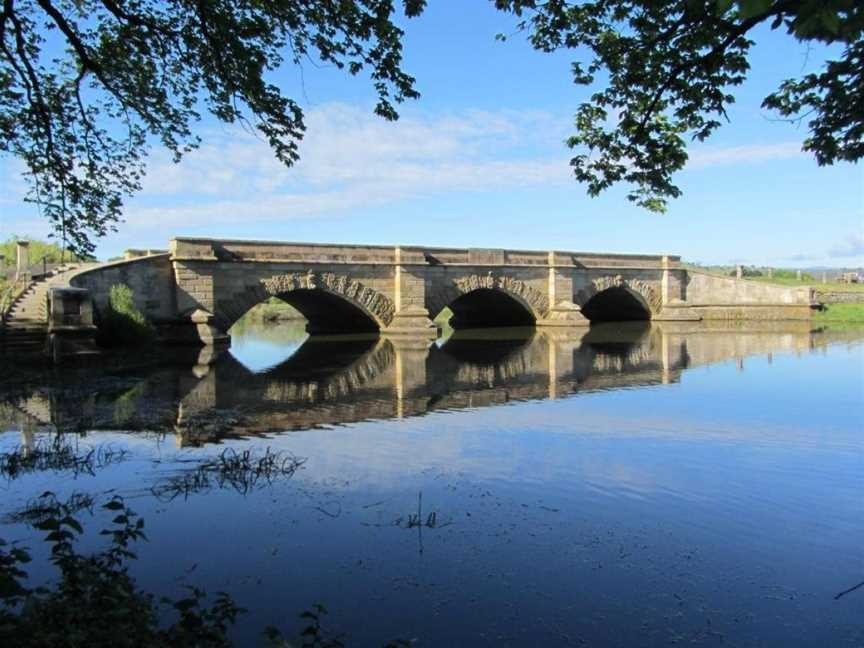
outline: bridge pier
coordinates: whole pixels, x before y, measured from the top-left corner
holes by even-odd
[[[422,251],[396,247],[394,251],[394,269],[393,288],[395,312],[391,321],[381,332],[386,335],[395,336],[406,335],[417,338],[434,339],[437,335],[437,329],[431,320],[426,305],[426,279],[423,272],[426,261]]]
[[[572,255],[566,255],[550,251],[548,255],[548,296],[550,308],[543,318],[537,320],[536,325],[540,327],[582,327],[589,326],[590,322],[581,312],[581,308],[573,302],[574,288],[573,276],[574,268]]]

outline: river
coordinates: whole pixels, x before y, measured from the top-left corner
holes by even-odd
[[[146,522],[148,541],[139,544],[131,571],[145,590],[176,596],[186,583],[229,594],[247,610],[232,633],[240,645],[255,645],[267,624],[295,637],[302,626],[298,614],[319,602],[329,610],[324,623],[349,646],[380,646],[398,637],[423,646],[668,646],[863,646],[864,587],[850,591],[864,576],[864,330],[813,330],[806,322],[753,326],[695,324],[607,324],[574,333],[541,333],[528,328],[451,332],[433,343],[370,337],[308,338],[297,325],[244,323],[233,330],[233,348],[217,356],[187,352],[120,360],[94,367],[7,371],[0,381],[0,452],[36,447],[59,430],[79,448],[100,448],[104,461],[91,470],[53,468],[0,477],[0,536],[34,548],[33,579],[47,579],[40,533],[16,515],[47,489],[62,499],[86,493],[98,502],[118,493]],[[278,456],[291,470],[189,479],[221,455],[248,451],[251,457]],[[92,505],[79,511],[85,547],[99,547],[107,513]]]

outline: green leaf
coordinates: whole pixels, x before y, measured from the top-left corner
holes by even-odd
[[[835,12],[825,8],[821,14],[821,19],[822,25],[826,30],[835,35],[840,32],[841,22],[839,15]]]
[[[767,13],[773,4],[774,0],[737,0],[740,17],[745,20],[759,15]]]

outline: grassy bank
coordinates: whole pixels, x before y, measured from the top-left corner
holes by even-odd
[[[860,324],[864,325],[864,304],[838,304],[826,304],[823,310],[814,312],[813,317],[813,321],[817,323],[827,323],[846,322]]]
[[[275,297],[271,297],[270,299],[252,308],[244,315],[243,319],[248,319],[254,321],[302,321],[305,319],[301,313],[291,306],[283,301]]]
[[[854,283],[832,282],[823,283],[817,279],[806,279],[798,280],[793,277],[777,277],[758,276],[754,277],[746,277],[746,280],[793,287],[812,287],[818,291],[835,292],[864,292],[864,284],[860,283]]]

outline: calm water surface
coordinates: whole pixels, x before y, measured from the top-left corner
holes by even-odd
[[[128,449],[125,460],[87,474],[39,472],[0,481],[0,536],[41,549],[40,534],[13,516],[48,488],[64,498],[81,491],[103,498],[119,492],[146,521],[148,536],[132,569],[144,589],[176,595],[186,583],[228,592],[249,611],[235,629],[238,644],[257,645],[262,627],[273,623],[292,636],[302,627],[296,615],[318,601],[330,609],[325,624],[352,646],[379,646],[394,638],[413,639],[420,646],[670,645],[739,646],[864,646],[864,587],[835,598],[864,579],[864,331],[810,331],[806,324],[740,329],[700,326],[601,326],[579,335],[545,335],[527,329],[455,333],[432,344],[369,338],[307,339],[295,326],[250,324],[235,330],[232,350],[217,357],[177,357],[144,366],[18,373],[0,378],[0,450],[8,451],[61,430],[81,445]],[[293,477],[261,480],[247,489],[226,482],[182,490],[183,476],[229,447],[262,455],[268,447],[306,460]],[[84,545],[96,547],[104,520],[98,509],[79,514],[89,530]]]

